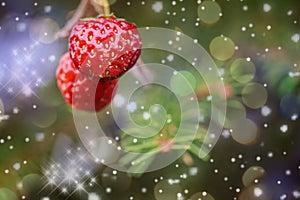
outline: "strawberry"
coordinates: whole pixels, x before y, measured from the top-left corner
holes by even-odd
[[[60,60],[59,65],[56,72],[57,84],[65,101],[76,109],[88,111],[99,111],[108,104],[109,104],[113,96],[113,92],[117,84],[117,80],[114,80],[106,82],[100,82],[93,80],[87,78],[81,74],[74,64],[70,57],[70,53],[65,53]]]
[[[74,26],[70,35],[69,42],[69,49],[71,57],[79,71],[91,78],[96,78],[102,81],[112,80],[118,78],[128,70],[134,66],[141,53],[141,38],[135,25],[122,19],[118,19],[114,16],[105,17],[101,16],[97,18],[84,20]]]

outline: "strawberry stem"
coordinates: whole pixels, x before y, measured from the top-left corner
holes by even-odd
[[[108,2],[108,0],[102,0],[103,2],[104,12],[105,16],[109,16],[110,14],[110,6]]]
[[[104,12],[104,16],[108,16],[106,17],[110,16],[110,6],[108,0],[97,0],[97,3],[101,6],[103,7]]]

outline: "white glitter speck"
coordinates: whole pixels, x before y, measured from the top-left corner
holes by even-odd
[[[300,39],[300,35],[298,34],[294,34],[291,38],[291,39],[294,43],[298,43]]]
[[[293,195],[296,199],[300,198],[300,192],[296,190],[294,192],[293,190]]]
[[[15,163],[13,166],[13,167],[17,172],[21,167],[20,163]]]
[[[268,106],[264,106],[261,108],[261,112],[262,116],[266,117],[270,115],[271,114],[271,110]]]
[[[118,94],[116,94],[113,100],[113,104],[117,107],[122,107],[125,103],[125,99],[122,95]]]
[[[149,112],[144,112],[143,115],[143,119],[145,120],[149,120],[151,116]]]
[[[50,13],[52,9],[52,6],[48,5],[47,4],[44,8],[44,12],[46,13]]]
[[[254,193],[255,197],[260,197],[263,193],[262,189],[257,187],[254,188]]]
[[[286,133],[288,130],[288,126],[285,124],[280,127],[281,132]]]
[[[272,8],[270,4],[265,3],[263,6],[264,13],[265,12],[269,12]]]
[[[98,194],[94,193],[89,193],[88,196],[88,200],[100,200],[101,199]]]
[[[174,60],[174,56],[175,55],[171,54],[167,56],[167,60],[170,62]]]
[[[137,106],[136,102],[130,102],[126,107],[128,111],[128,112],[132,113],[136,111],[137,107]]]
[[[163,8],[163,2],[161,1],[157,1],[153,4],[152,5],[152,10],[157,13],[161,12]]]

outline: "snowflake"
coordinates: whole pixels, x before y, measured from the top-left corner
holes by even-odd
[[[298,43],[300,39],[300,35],[298,34],[294,34],[291,38],[291,39],[294,43]]]
[[[160,13],[163,8],[163,2],[159,1],[156,1],[153,5],[152,3],[152,8],[154,11],[155,12],[159,13],[159,11]]]
[[[136,102],[130,102],[126,107],[128,111],[128,112],[132,113],[136,111],[137,110],[137,106]]]

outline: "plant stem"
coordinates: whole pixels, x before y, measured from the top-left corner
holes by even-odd
[[[130,163],[138,157],[140,155],[137,153],[128,153],[126,154],[120,158],[119,163],[125,166],[126,165]]]
[[[143,149],[149,149],[149,148],[151,149],[157,146],[157,145],[156,141],[152,142],[149,142],[136,145],[128,146],[130,145],[125,145],[126,147],[125,149],[128,151],[138,152],[142,150]]]
[[[109,16],[110,14],[110,7],[108,1],[109,0],[103,0],[103,2],[104,12],[105,16]]]
[[[189,141],[200,140],[204,140],[202,139],[206,136],[205,135],[199,134],[195,135],[188,136],[190,135],[185,136],[182,136],[176,137],[172,140],[174,140],[174,143],[181,143]]]
[[[174,144],[172,147],[173,150],[188,150],[189,146],[188,145]]]
[[[97,3],[101,6],[103,7],[104,11],[104,16],[110,16],[110,6],[108,0],[97,0]]]
[[[67,22],[62,29],[61,29],[57,32],[55,37],[58,38],[64,38],[68,37],[72,28],[79,20],[79,19],[84,17],[86,12],[89,5],[89,0],[81,0],[81,1],[76,10],[71,19],[67,21]]]
[[[144,154],[139,158],[134,161],[136,164],[131,166],[129,169],[129,173],[130,172],[132,176],[138,177],[142,175],[147,169],[150,165],[154,159],[156,154],[152,154],[148,153],[146,154]]]
[[[143,162],[147,160],[148,159],[149,159],[157,154],[155,151],[154,152],[142,153],[140,157],[134,160],[134,164],[133,166],[141,165],[142,163]],[[157,151],[158,151],[157,147],[156,149],[153,149]]]

